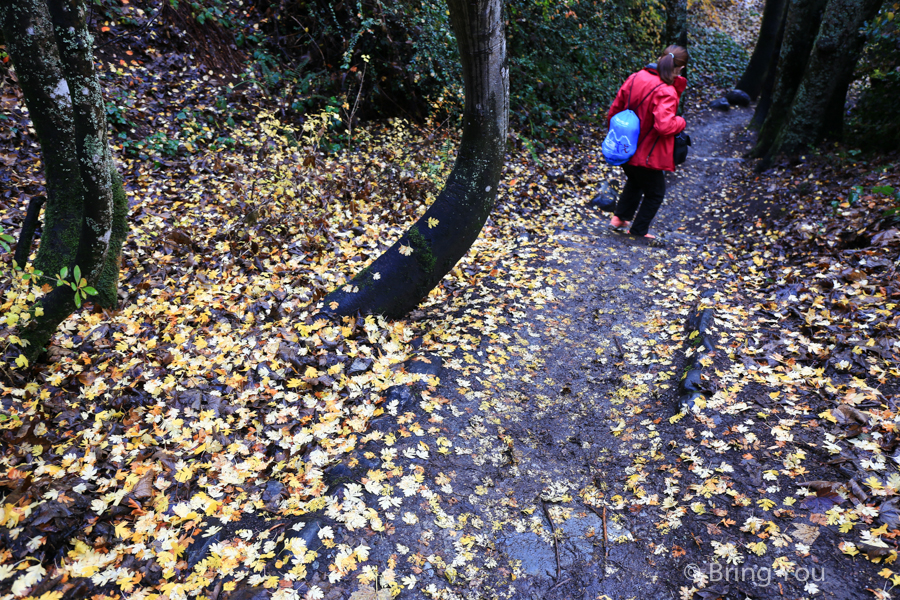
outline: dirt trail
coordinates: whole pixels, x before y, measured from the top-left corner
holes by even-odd
[[[716,197],[746,174],[739,158],[752,139],[744,127],[751,115],[750,108],[687,116],[695,145],[685,167],[669,178],[669,193],[651,229],[660,242],[632,238],[607,226],[609,215],[585,208],[551,239],[522,245],[517,264],[497,265],[533,274],[528,295],[536,304],[526,309],[510,299],[523,297],[521,290],[502,278],[481,282],[458,303],[470,327],[485,329],[451,355],[407,368],[440,376],[440,385],[392,388],[386,399],[389,414],[372,423],[385,437],[360,448],[360,461],[345,472],[365,485],[375,475],[387,484],[381,498],[365,495],[370,506],[378,502],[386,518],[384,531],[335,532],[338,545],[312,564],[310,584],[324,588],[326,600],[346,599],[358,587],[351,580],[328,584],[326,568],[340,548],[364,545],[381,581],[403,581],[401,598],[590,600],[689,597],[698,572],[706,574],[699,597],[799,597],[860,598],[877,582],[873,569],[836,558],[840,538],[791,509],[760,505],[780,489],[770,477],[785,459],[780,446],[754,443],[752,453],[721,439],[758,417],[765,431],[774,426],[750,408],[764,405],[769,390],[717,374],[729,372],[731,360],[723,348],[696,354],[683,327],[694,306],[720,283],[703,275],[714,267],[731,214]],[[693,362],[692,353],[714,374],[704,385],[737,388],[738,411],[680,415],[679,385]],[[750,550],[744,534],[753,523],[768,523],[759,538],[772,545],[771,552]],[[710,327],[722,339],[736,327],[724,315]],[[740,565],[743,579],[726,581],[716,569]],[[592,143],[586,145],[581,165],[597,164]],[[330,492],[340,500],[348,495],[339,485]],[[787,561],[798,568],[773,575]],[[575,191],[588,200],[592,189]]]
[[[667,377],[659,363],[634,370],[623,355],[647,352],[630,341],[646,335],[642,323],[655,300],[644,280],[655,264],[666,264],[673,271],[654,274],[674,281],[714,232],[692,219],[699,204],[735,174],[743,128],[752,113],[745,109],[725,113],[708,113],[690,120],[694,145],[687,166],[670,179],[668,196],[652,227],[665,245],[651,245],[608,228],[608,214],[596,213],[581,225],[557,233],[560,273],[570,281],[569,296],[529,314],[511,333],[510,342],[529,351],[510,360],[500,376],[457,378],[451,369],[444,369],[438,394],[452,400],[451,417],[444,413],[439,429],[452,433],[453,453],[418,461],[426,484],[445,482],[442,495],[432,502],[422,502],[415,517],[421,523],[369,541],[374,563],[387,564],[392,559],[415,564],[421,590],[454,583],[455,593],[467,598],[596,598],[604,593],[612,598],[675,598],[682,578],[670,575],[682,565],[668,553],[654,557],[646,545],[654,524],[640,512],[591,510],[578,492],[608,497],[627,482],[635,453],[662,443],[662,438],[613,432],[625,399],[633,392],[644,392],[653,380],[655,404],[646,410],[647,419],[667,419],[675,413],[676,363]],[[396,447],[401,459],[412,455],[418,438],[400,439]],[[683,528],[668,536],[668,542],[688,548],[693,542]],[[436,516],[449,526],[430,527]],[[460,586],[458,575],[466,575],[468,590]],[[558,527],[556,546],[548,532]]]

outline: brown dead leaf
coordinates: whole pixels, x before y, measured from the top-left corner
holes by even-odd
[[[361,586],[358,591],[354,592],[349,598],[349,600],[391,600],[391,594],[389,589],[384,589],[376,591],[372,586]]]
[[[836,408],[831,411],[833,416],[837,419],[840,424],[849,424],[858,423],[866,426],[869,422],[869,415],[851,406],[845,404],[841,404]]]
[[[828,521],[827,517],[823,514],[815,513],[811,513],[808,518],[812,522],[822,526],[828,526]]]
[[[150,470],[139,480],[132,491],[136,499],[143,499],[151,497],[153,494],[153,484],[156,474],[155,470]]]
[[[812,545],[820,534],[819,528],[814,526],[803,523],[794,523],[795,531],[790,535],[807,545]]]

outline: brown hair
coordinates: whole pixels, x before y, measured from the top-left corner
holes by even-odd
[[[687,50],[683,47],[676,45],[672,45],[665,48],[663,55],[657,60],[657,69],[661,80],[670,85],[674,83],[676,70],[678,67],[682,67],[686,65],[689,57]]]

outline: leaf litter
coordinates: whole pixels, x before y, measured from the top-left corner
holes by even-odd
[[[176,156],[120,157],[129,187],[132,230],[123,261],[121,310],[113,314],[81,313],[66,322],[50,349],[51,362],[4,386],[0,582],[15,597],[214,597],[262,587],[278,598],[379,597],[404,593],[450,598],[509,594],[539,578],[501,542],[504,532],[533,535],[540,544],[568,543],[565,523],[590,522],[581,533],[604,559],[597,580],[629,573],[624,557],[641,556],[643,574],[687,561],[771,568],[781,590],[795,597],[821,597],[823,584],[791,576],[822,561],[838,572],[862,569],[876,598],[895,584],[896,537],[900,530],[897,420],[898,332],[896,156],[861,164],[848,157],[814,157],[757,176],[747,164],[732,184],[704,194],[701,213],[655,250],[613,236],[614,253],[594,257],[597,234],[585,203],[594,185],[615,176],[596,155],[596,132],[584,131],[582,145],[534,153],[519,139],[511,148],[497,209],[473,249],[407,321],[325,318],[315,303],[391,242],[426,207],[452,163],[452,133],[394,122],[360,131],[359,151],[327,154],[319,146],[326,115],[295,130],[272,114],[248,109],[229,133],[239,150],[190,140]],[[42,191],[39,156],[17,93],[7,86],[1,96],[20,125],[2,139],[4,181],[3,226],[20,224],[27,198]],[[620,283],[653,298],[624,322],[590,277],[619,270]],[[687,359],[700,354],[703,405],[683,414],[672,398]],[[713,352],[695,347],[682,321],[697,304],[715,309]],[[151,74],[136,64],[116,65],[106,72],[122,87],[149,85]],[[723,593],[708,576],[672,582],[684,598]],[[572,429],[564,438],[541,422],[565,418],[606,432],[593,438]],[[210,88],[168,93],[188,106],[216,106]],[[4,315],[20,300],[14,283],[5,282]],[[584,582],[561,580],[543,586],[561,594]],[[681,248],[689,233],[710,240],[703,247]],[[570,300],[585,309],[578,318],[566,312]],[[593,339],[572,329],[593,322]],[[560,470],[539,466],[551,454]],[[567,363],[546,349],[563,347]]]

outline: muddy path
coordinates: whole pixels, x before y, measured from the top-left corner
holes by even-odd
[[[658,300],[645,279],[650,276],[677,281],[677,269],[694,269],[694,259],[720,232],[708,222],[696,222],[697,207],[735,175],[748,139],[743,127],[751,115],[750,109],[699,115],[690,120],[694,146],[685,168],[669,177],[667,198],[652,227],[661,242],[650,244],[608,228],[609,215],[587,209],[582,223],[556,232],[555,249],[546,260],[568,284],[566,295],[511,318],[512,326],[494,341],[510,351],[500,370],[487,363],[489,337],[477,351],[444,362],[438,394],[452,405],[435,424],[452,444],[451,451],[415,461],[416,444],[433,436],[401,435],[394,448],[404,466],[419,466],[423,481],[435,494],[404,517],[409,527],[398,525],[394,531],[368,540],[375,564],[411,563],[421,589],[449,597],[482,598],[675,598],[685,577],[678,573],[685,559],[673,559],[671,551],[653,554],[654,523],[637,507],[628,508],[614,497],[634,472],[633,457],[664,444],[666,420],[677,412],[674,393],[682,357],[669,356],[653,361],[644,346],[646,310]],[[649,391],[652,401],[643,410],[644,434],[625,426],[626,400]],[[666,535],[666,545],[690,549],[694,543],[684,527]],[[635,366],[642,352],[648,364]]]
[[[422,354],[405,368],[441,379],[389,390],[385,396],[386,415],[376,418],[351,464],[325,476],[334,480],[329,493],[342,503],[377,503],[385,516],[382,529],[336,530],[330,549],[318,546],[316,524],[307,524],[300,533],[320,552],[299,592],[318,586],[327,600],[373,598],[379,586],[402,584],[401,598],[569,600],[648,598],[865,598],[867,588],[880,587],[876,565],[843,560],[836,531],[825,527],[825,515],[793,505],[797,481],[777,482],[796,458],[777,438],[777,421],[753,407],[771,407],[771,390],[740,379],[726,345],[744,337],[741,320],[725,314],[711,321],[712,350],[701,351],[684,325],[702,299],[727,293],[720,278],[704,276],[725,251],[722,240],[746,215],[729,207],[724,190],[749,176],[741,157],[753,139],[745,128],[751,109],[687,115],[694,144],[688,164],[668,178],[668,196],[651,229],[660,238],[652,243],[609,228],[609,215],[585,207],[546,240],[533,240],[499,269],[520,269],[529,276],[517,281],[485,280],[460,293],[451,306],[434,306],[418,312],[421,319],[452,308],[457,326],[436,334],[457,348],[445,356]],[[709,370],[700,385],[728,391],[734,405],[703,412],[682,411],[684,378],[697,363]],[[330,580],[326,567],[343,549],[366,546],[369,563],[358,581]],[[800,441],[826,470],[833,468],[811,438]],[[595,143],[587,142],[583,164],[596,164]],[[587,201],[594,193],[587,185],[580,195]],[[594,167],[597,186],[606,170]]]

